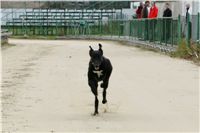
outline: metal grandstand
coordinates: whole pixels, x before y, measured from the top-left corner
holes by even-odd
[[[54,34],[60,28],[62,28],[64,33],[66,33],[66,30],[72,29],[75,31],[82,28],[86,29],[90,27],[95,25],[99,25],[102,20],[115,19],[123,19],[125,18],[122,12],[122,8],[129,8],[131,2],[127,1],[86,1],[57,1],[14,1],[10,2],[6,1],[2,1],[1,18],[2,24],[2,28],[6,28],[8,29],[12,28],[13,34],[27,34],[27,32],[34,34]]]

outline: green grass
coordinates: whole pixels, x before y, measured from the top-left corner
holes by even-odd
[[[200,46],[199,44],[191,43],[188,47],[186,42],[187,41],[183,39],[178,46],[177,50],[174,52],[170,53],[170,56],[173,57],[180,58],[193,61],[195,63],[199,65],[200,65]]]
[[[20,39],[36,39],[49,40],[55,40],[56,38],[56,36],[30,36],[26,35],[28,36],[12,36],[9,38]]]
[[[1,46],[5,46],[9,44],[6,42],[1,42]]]
[[[1,48],[2,50],[5,49],[15,46],[14,44],[10,44],[7,42],[1,42]]]

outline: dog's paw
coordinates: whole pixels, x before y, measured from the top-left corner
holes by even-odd
[[[104,98],[102,101],[103,104],[106,104],[107,102],[106,98],[105,100]]]
[[[93,116],[95,116],[99,114],[99,113],[95,111],[93,114]]]

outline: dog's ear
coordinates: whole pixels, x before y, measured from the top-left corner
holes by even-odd
[[[94,51],[92,47],[90,46],[89,45],[90,50],[89,51],[89,55],[92,56],[93,51]]]
[[[101,53],[102,56],[103,54],[102,45],[99,43],[99,50]]]

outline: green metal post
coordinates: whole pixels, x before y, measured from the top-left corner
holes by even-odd
[[[120,19],[122,19],[122,8],[119,10],[121,11],[120,14]]]
[[[47,4],[46,16],[47,20],[47,24],[45,29],[46,31],[45,35],[49,36],[48,35],[49,25],[49,19],[48,21],[49,16],[48,18],[49,14],[48,12],[51,10],[50,3],[50,1],[48,1]]]
[[[24,18],[25,26],[25,34],[26,36],[28,32],[27,31],[27,21],[26,23],[27,16],[27,12],[26,8],[27,10],[26,1],[25,4],[25,20]]]
[[[163,32],[163,25],[162,18],[158,18],[158,23],[157,36],[158,34],[157,38],[159,42],[159,46],[160,45],[162,44]]]
[[[151,20],[154,22],[152,22],[153,26],[151,27],[153,27],[152,32],[153,30],[153,35],[152,40],[154,43],[155,39],[155,35],[156,23],[157,20],[155,19]]]
[[[165,25],[164,38],[165,45],[167,45],[167,37],[166,33],[167,27],[167,23],[166,19],[163,20],[165,24],[164,27]]]
[[[173,45],[173,20],[172,19],[168,20],[170,21],[170,27],[171,25],[170,29],[171,28],[169,33],[171,34],[169,36],[172,47]]]
[[[200,13],[198,13],[197,24],[197,39],[200,45]]]
[[[39,20],[40,24],[39,31],[39,35],[43,34],[42,33],[42,20]],[[42,18],[41,15],[42,17],[41,12],[41,5],[39,0],[39,18],[42,19]]]
[[[178,20],[178,44],[181,44],[181,15],[179,13]]]
[[[118,37],[120,37],[120,34],[121,30],[120,32],[121,28],[120,25],[121,23],[119,19],[117,25],[118,23]]]
[[[15,34],[14,32],[14,28],[13,15],[13,7],[12,10],[12,33]]]
[[[131,22],[133,21],[129,20],[129,40],[131,38],[132,28]]]
[[[191,27],[190,18],[190,14],[188,14],[186,22],[187,23],[186,34],[186,39],[187,45],[189,48],[190,43],[191,33]]]
[[[100,14],[101,18],[100,16],[101,26],[101,31],[100,31],[102,36],[103,32],[102,34],[103,31],[102,29],[103,25],[103,21],[102,23],[103,20],[102,18],[103,12],[102,14],[103,10],[102,8],[101,11],[101,16]]]
[[[66,15],[66,7],[64,10],[64,35],[66,35],[66,19],[65,21]]]

